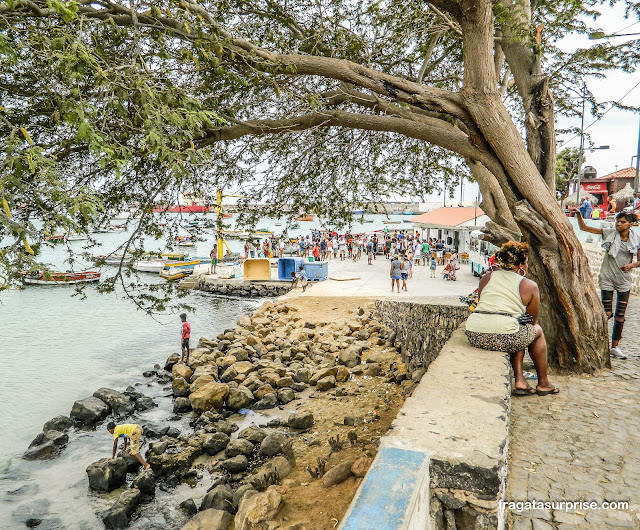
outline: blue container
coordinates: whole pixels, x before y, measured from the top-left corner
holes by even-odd
[[[328,275],[328,261],[316,261],[314,262],[305,263],[304,267],[309,281],[323,281],[327,279]]]
[[[296,272],[300,269],[300,267],[303,263],[303,258],[299,257],[289,257],[285,258],[280,258],[278,261],[278,280],[292,280],[291,273]]]

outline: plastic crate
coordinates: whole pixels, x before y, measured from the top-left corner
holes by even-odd
[[[269,258],[251,258],[245,260],[243,266],[243,272],[245,280],[256,281],[269,281],[271,278],[271,268]]]
[[[328,261],[315,261],[313,262],[305,263],[304,267],[309,281],[323,281],[327,279],[328,275]]]
[[[303,263],[303,258],[299,257],[291,257],[287,258],[280,258],[278,261],[278,280],[292,280],[291,273],[299,271],[300,268]]]

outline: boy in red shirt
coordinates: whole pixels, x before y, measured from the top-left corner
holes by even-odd
[[[179,363],[180,365],[185,361],[188,365],[189,357],[189,346],[190,332],[191,330],[190,325],[187,321],[187,316],[184,312],[180,316],[183,323],[181,330],[181,342],[182,352],[181,359]],[[186,356],[184,355],[186,351]]]

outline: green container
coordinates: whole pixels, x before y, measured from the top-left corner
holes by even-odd
[[[308,257],[308,262],[314,262],[314,257]]]

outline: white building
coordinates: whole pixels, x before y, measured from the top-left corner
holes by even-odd
[[[435,238],[443,241],[448,248],[456,248],[458,252],[468,252],[468,236],[471,231],[484,227],[490,219],[479,207],[441,207],[409,219],[413,224],[415,232],[420,234],[421,239]]]

